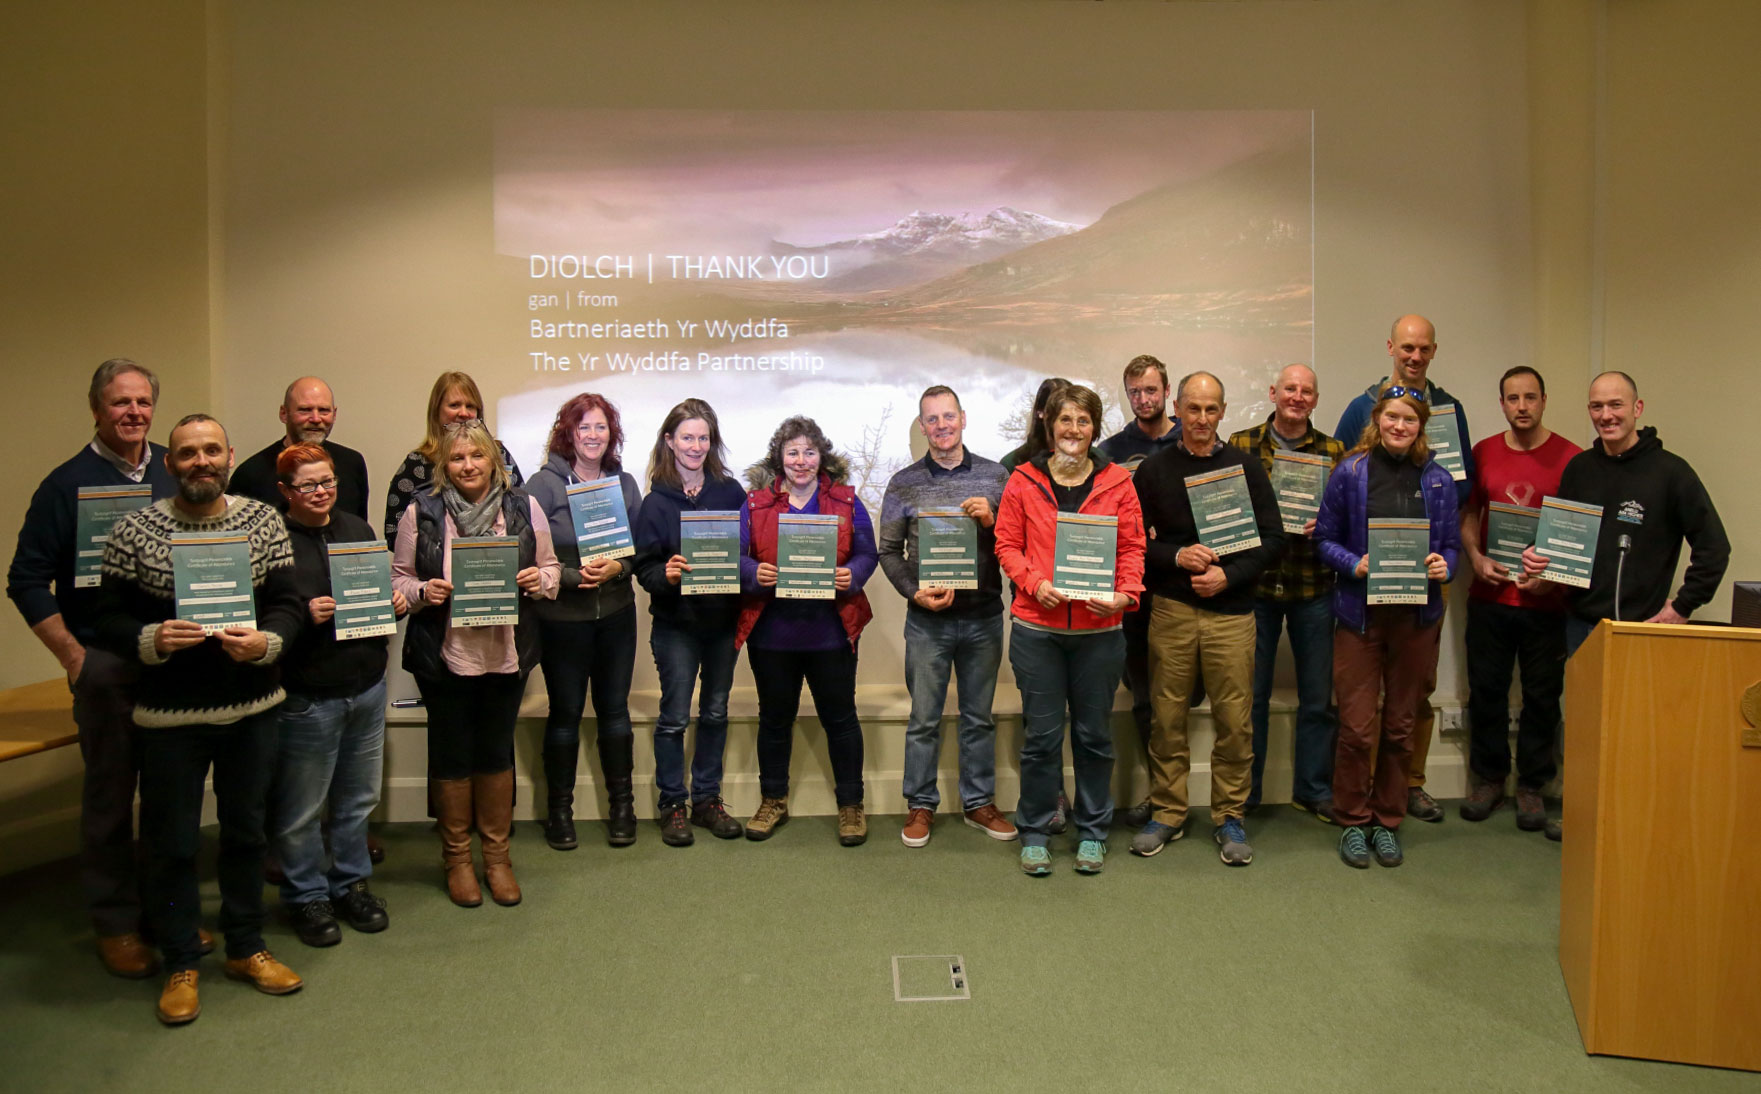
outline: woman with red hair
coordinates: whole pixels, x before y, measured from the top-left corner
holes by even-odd
[[[632,579],[633,549],[619,558],[590,555],[583,560],[567,495],[571,485],[616,477],[632,529],[642,500],[635,479],[620,466],[623,435],[618,410],[600,394],[585,391],[568,400],[558,411],[547,444],[545,466],[533,476],[526,488],[544,511],[563,574],[556,600],[539,603],[541,658],[549,705],[543,753],[548,800],[545,834],[550,847],[565,851],[579,846],[572,814],[580,740],[580,723],[591,687],[602,776],[608,795],[607,839],[613,847],[634,843],[637,825],[633,804],[633,734],[627,703],[635,661],[637,623]]]

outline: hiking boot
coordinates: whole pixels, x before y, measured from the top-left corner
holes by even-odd
[[[332,947],[341,941],[341,932],[336,920],[333,907],[327,899],[321,899],[289,907],[290,922],[298,938],[309,947]]]
[[[1153,819],[1153,806],[1147,798],[1122,812],[1121,816],[1124,824],[1129,827],[1141,829]]]
[[[1421,787],[1410,787],[1406,814],[1422,821],[1436,823],[1443,821],[1445,813],[1432,796]]]
[[[758,809],[752,818],[746,825],[746,836],[749,840],[760,841],[770,838],[775,829],[787,823],[789,816],[786,799],[780,798],[763,797]]]
[[[1098,840],[1082,840],[1079,844],[1074,868],[1076,872],[1091,875],[1103,872],[1106,844]]]
[[[993,803],[964,812],[964,823],[983,832],[991,838],[1001,841],[1015,840],[1018,836],[1018,830],[1015,825],[1008,821]]]
[[[1375,825],[1371,830],[1370,841],[1374,856],[1379,865],[1390,868],[1400,866],[1403,861],[1402,851],[1394,830]]]
[[[902,841],[906,846],[915,848],[925,846],[930,840],[934,812],[926,808],[912,808],[909,812],[907,820],[901,834]]]
[[[1516,823],[1518,828],[1525,831],[1541,831],[1546,827],[1547,815],[1545,805],[1538,790],[1519,787],[1517,792]]]
[[[1223,823],[1214,830],[1214,841],[1218,844],[1220,861],[1229,866],[1245,866],[1251,864],[1253,857],[1253,850],[1248,841],[1240,818],[1226,817]]]
[[[662,840],[667,846],[686,847],[693,845],[694,840],[687,806],[682,802],[663,807],[658,822],[662,829]]]
[[[1549,818],[1545,823],[1545,835],[1547,839],[1557,842],[1562,841],[1562,818]]]
[[[1333,815],[1333,803],[1330,797],[1311,800],[1292,797],[1291,807],[1311,814],[1324,823],[1331,825],[1335,823]]]
[[[1061,788],[1057,796],[1054,813],[1047,826],[1047,832],[1052,835],[1062,834],[1067,830],[1070,805],[1068,798]]]
[[[363,879],[349,885],[343,895],[335,899],[332,903],[338,917],[349,923],[352,928],[363,933],[376,933],[387,928],[389,921],[385,908],[385,901],[370,892],[367,881]]]
[[[744,835],[744,826],[728,813],[721,798],[717,797],[694,803],[692,807],[690,821],[692,825],[707,828],[716,839],[736,839]]]
[[[867,834],[867,826],[862,805],[840,805],[838,811],[838,835],[840,844],[846,847],[858,846],[866,842]]]
[[[1342,833],[1338,845],[1338,852],[1341,860],[1349,866],[1360,869],[1368,869],[1370,855],[1367,837],[1363,828],[1358,826],[1347,826]]]
[[[1133,839],[1129,848],[1131,853],[1143,857],[1150,857],[1156,855],[1169,843],[1182,837],[1184,833],[1183,828],[1173,826],[1154,820],[1149,820]]]
[[[1459,813],[1462,819],[1472,822],[1480,822],[1488,818],[1505,800],[1504,785],[1502,781],[1495,782],[1488,780],[1475,779],[1469,797],[1459,806]]]
[[[1020,862],[1022,871],[1031,877],[1043,877],[1051,874],[1051,861],[1048,848],[1040,845],[1023,845],[1020,854]]]

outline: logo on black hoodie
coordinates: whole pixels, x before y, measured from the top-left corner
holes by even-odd
[[[1644,506],[1636,500],[1628,500],[1621,504],[1617,516],[1620,521],[1641,526],[1644,522]]]

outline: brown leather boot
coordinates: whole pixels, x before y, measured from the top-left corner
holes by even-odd
[[[472,787],[477,828],[481,842],[485,867],[485,877],[493,900],[500,905],[511,906],[520,903],[522,895],[511,866],[508,841],[512,822],[513,790],[513,773],[511,769],[494,774],[472,776]]]
[[[159,964],[157,956],[145,943],[139,933],[130,932],[118,935],[100,935],[97,939],[97,949],[100,957],[107,970],[115,976],[130,979],[143,979],[151,976],[158,970]]]
[[[472,862],[470,831],[473,792],[472,781],[468,779],[432,780],[432,797],[438,817],[447,890],[451,901],[462,907],[478,907],[483,901]]]

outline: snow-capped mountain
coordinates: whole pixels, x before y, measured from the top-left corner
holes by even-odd
[[[827,244],[803,247],[774,240],[771,253],[778,255],[831,255],[833,276],[828,285],[847,290],[895,287],[915,283],[975,263],[997,258],[1020,248],[1080,231],[1083,226],[1004,206],[982,214],[967,212],[956,214],[915,211],[883,230]]]

